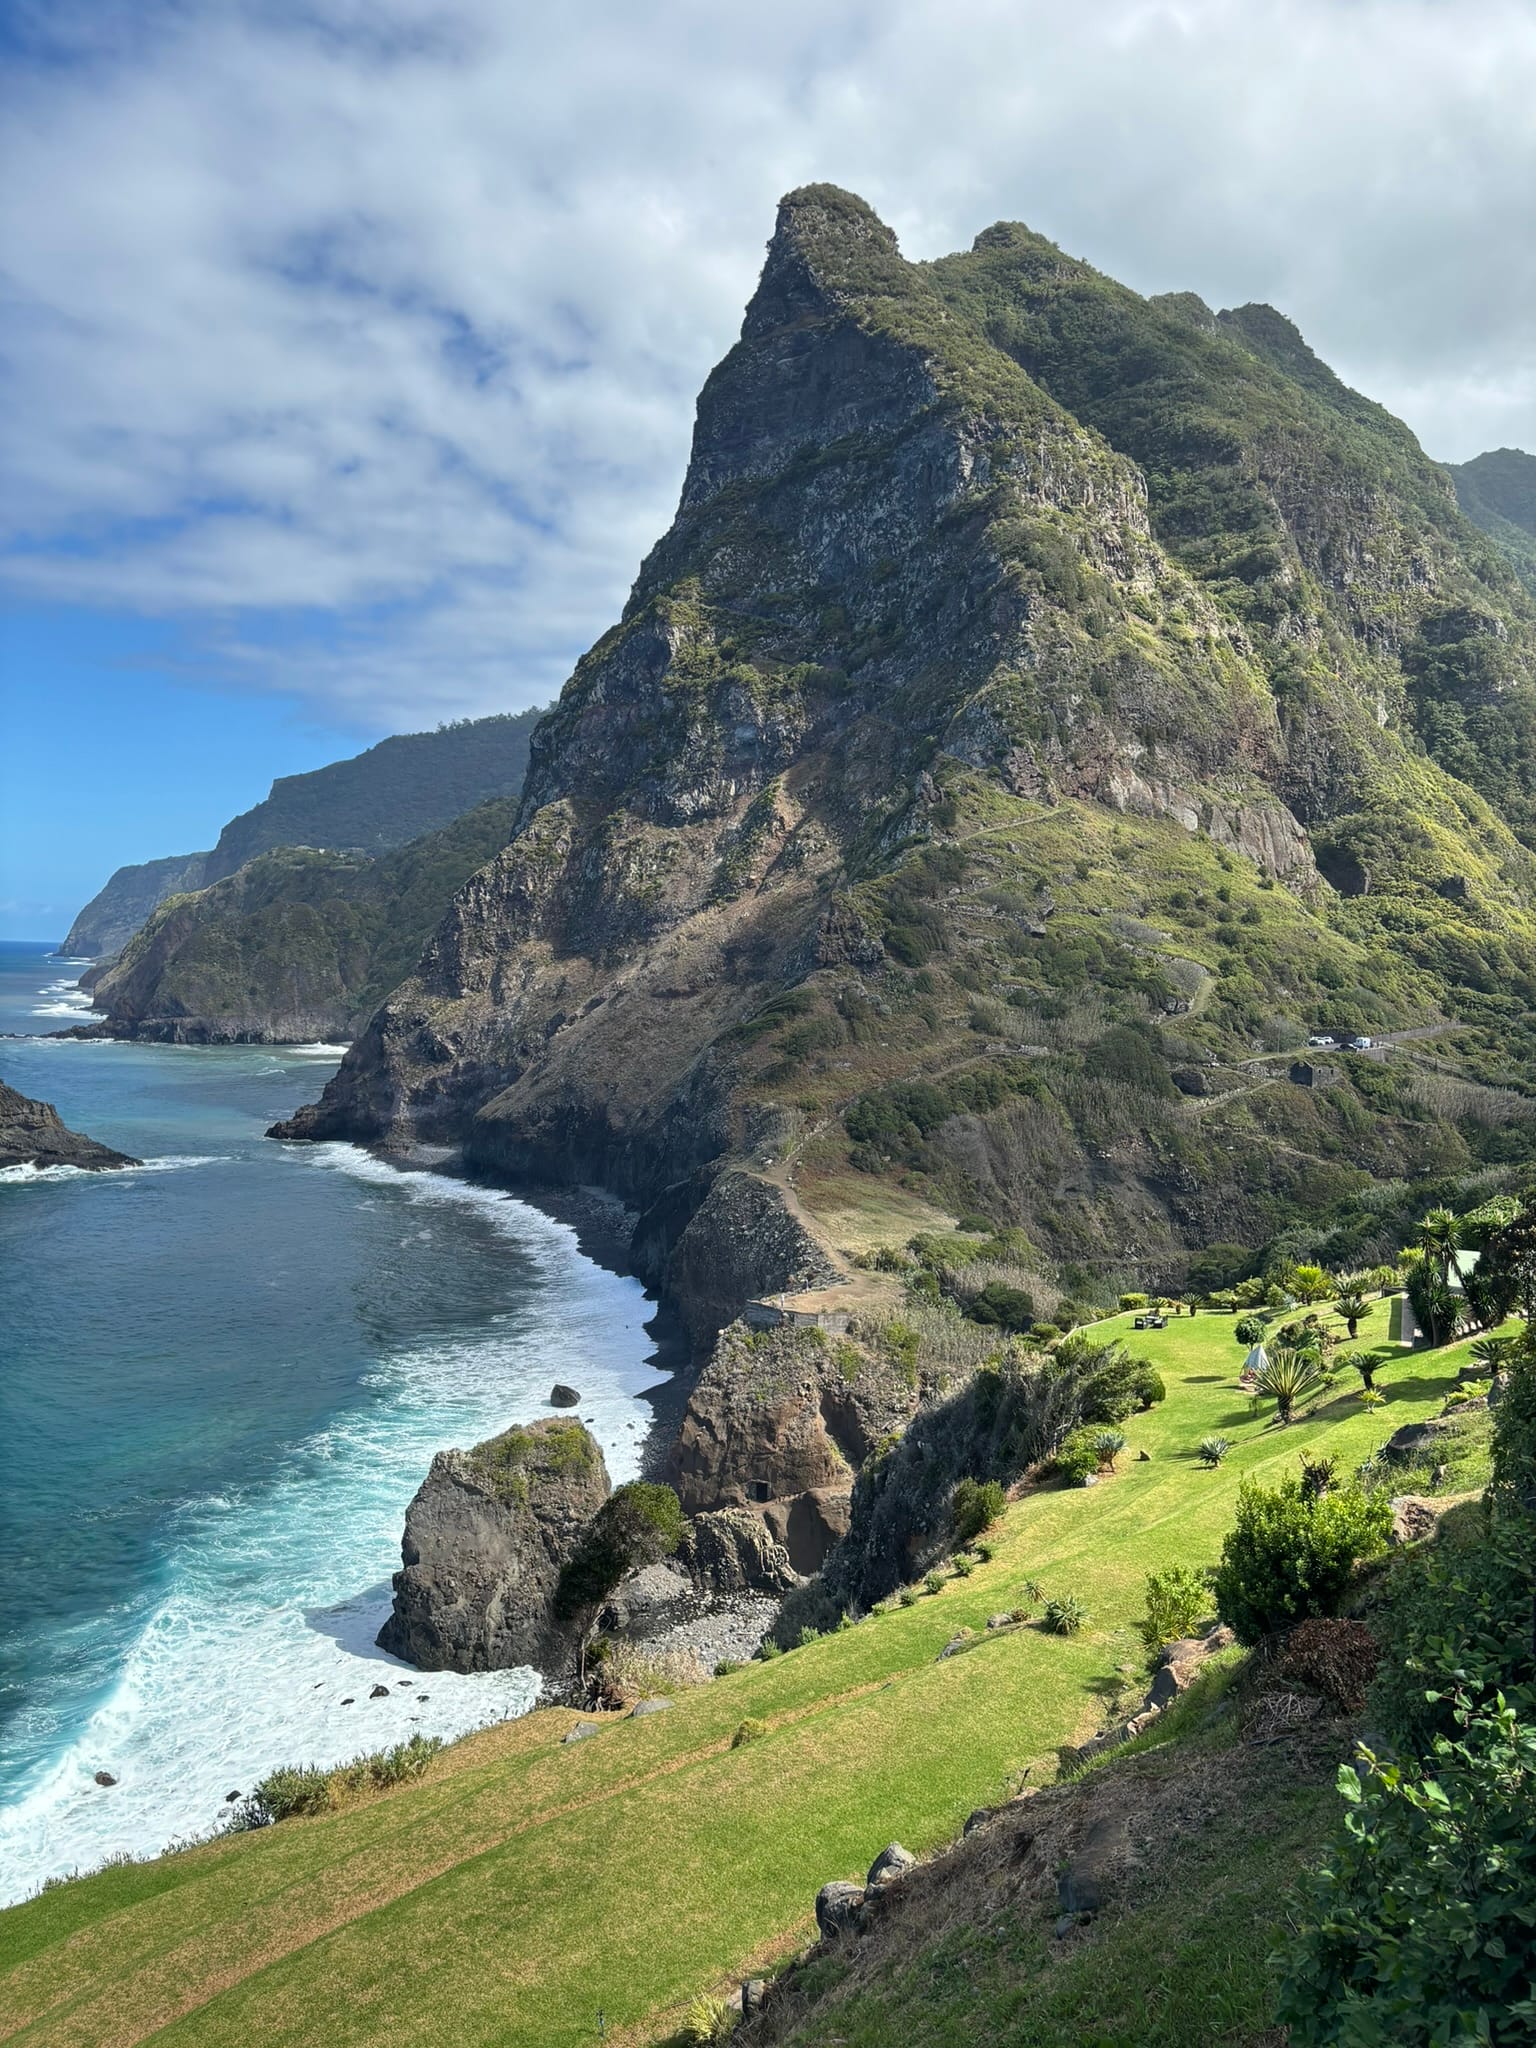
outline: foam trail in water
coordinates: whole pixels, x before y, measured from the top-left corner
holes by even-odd
[[[27,1895],[49,1876],[92,1867],[112,1853],[153,1854],[178,1837],[206,1832],[228,1811],[226,1797],[282,1763],[335,1763],[419,1733],[453,1737],[533,1705],[538,1677],[526,1670],[467,1675],[413,1672],[373,1647],[389,1602],[388,1574],[397,1566],[404,1510],[437,1448],[471,1442],[543,1411],[551,1381],[574,1378],[615,1482],[638,1471],[642,1387],[656,1381],[642,1324],[650,1307],[637,1282],[596,1267],[580,1253],[572,1230],[512,1198],[432,1173],[403,1174],[348,1145],[322,1145],[296,1157],[405,1194],[424,1227],[452,1226],[452,1210],[469,1205],[492,1217],[537,1273],[523,1315],[380,1359],[369,1379],[369,1400],[293,1450],[278,1478],[246,1493],[191,1502],[179,1512],[162,1587],[110,1693],[66,1751],[0,1815],[0,1903]],[[119,1780],[105,1789],[93,1781],[100,1769]]]

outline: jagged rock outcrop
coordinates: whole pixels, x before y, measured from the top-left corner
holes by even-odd
[[[67,1128],[51,1104],[28,1098],[0,1081],[0,1167],[27,1166],[42,1168],[69,1166],[93,1171],[135,1166],[143,1163]]]
[[[676,1560],[698,1589],[721,1596],[755,1592],[784,1595],[799,1582],[786,1549],[772,1535],[761,1518],[744,1509],[730,1508],[697,1514],[687,1523]]]
[[[1258,1232],[1342,1194],[1349,1172],[1377,1170],[1371,1113],[1314,1135],[1249,1100],[1241,1133],[1167,1104],[1167,1071],[1249,1056],[1274,1017],[1290,1030],[1349,986],[1405,1018],[1433,1020],[1455,992],[1536,980],[1535,867],[1491,805],[1536,821],[1536,754],[1519,739],[1532,708],[1530,605],[1404,426],[1342,385],[1270,307],[1211,314],[1185,294],[1150,304],[1013,223],[938,264],[907,264],[889,230],[851,194],[812,185],[787,197],[738,342],[705,383],[677,517],[642,565],[621,620],[588,652],[536,735],[513,841],[464,886],[412,973],[375,1012],[325,1093],[277,1134],[457,1145],[471,1166],[506,1178],[598,1182],[643,1212],[634,1258],[703,1342],[754,1294],[826,1281],[837,1241],[785,1192],[801,1144],[836,1145],[854,1096],[882,1096],[827,1170],[919,1177],[1041,1236],[1057,1255],[1169,1274],[1192,1245]],[[1126,1022],[1187,1015],[1187,1041],[1151,1034],[1149,1059],[1094,1073],[1010,1026],[1010,1013],[1060,1016],[1096,987]],[[1314,835],[1337,873],[1369,870],[1373,918],[1350,921],[1317,872]],[[1391,932],[1402,975],[1383,977],[1380,934]]]
[[[408,1509],[402,1546],[403,1569],[394,1576],[394,1607],[378,1638],[381,1647],[425,1670],[479,1671],[529,1664],[548,1674],[565,1670],[573,1650],[570,1632],[555,1609],[560,1572],[611,1489],[599,1446],[578,1421],[551,1418],[512,1429],[469,1450],[440,1451]]]
[[[753,1331],[736,1322],[721,1333],[689,1399],[671,1456],[668,1474],[687,1512],[730,1509],[758,1515],[799,1574],[814,1572],[848,1525],[848,1504],[855,1473],[874,1447],[907,1422],[921,1398],[916,1371],[848,1338],[832,1338],[816,1328]]]

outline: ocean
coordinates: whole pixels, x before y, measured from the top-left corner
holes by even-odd
[[[530,1707],[538,1688],[533,1671],[416,1675],[372,1646],[387,1608],[405,1509],[436,1451],[541,1415],[553,1380],[574,1384],[615,1482],[635,1476],[651,1411],[641,1396],[661,1380],[646,1325],[655,1308],[638,1283],[594,1264],[569,1228],[513,1197],[438,1174],[400,1171],[347,1144],[283,1145],[263,1138],[266,1126],[318,1092],[340,1057],[340,1047],[199,1049],[60,1040],[42,1036],[90,1014],[74,983],[84,963],[54,960],[45,946],[0,946],[0,1080],[56,1105],[67,1124],[145,1161],[125,1173],[0,1169],[0,1904],[119,1852],[143,1856],[218,1827],[234,1793],[282,1763],[336,1763],[419,1732],[449,1738]]]

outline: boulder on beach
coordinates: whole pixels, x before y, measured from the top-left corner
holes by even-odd
[[[579,1391],[564,1383],[555,1383],[548,1398],[550,1406],[557,1408],[572,1408],[578,1406],[582,1398]]]

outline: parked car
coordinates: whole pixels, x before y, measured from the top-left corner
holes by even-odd
[[[1323,1034],[1312,1034],[1307,1041],[1310,1048],[1333,1048],[1337,1042],[1331,1035]]]
[[[1374,1040],[1369,1036],[1361,1035],[1355,1037],[1348,1041],[1348,1049],[1356,1051],[1365,1051],[1373,1048]]]

